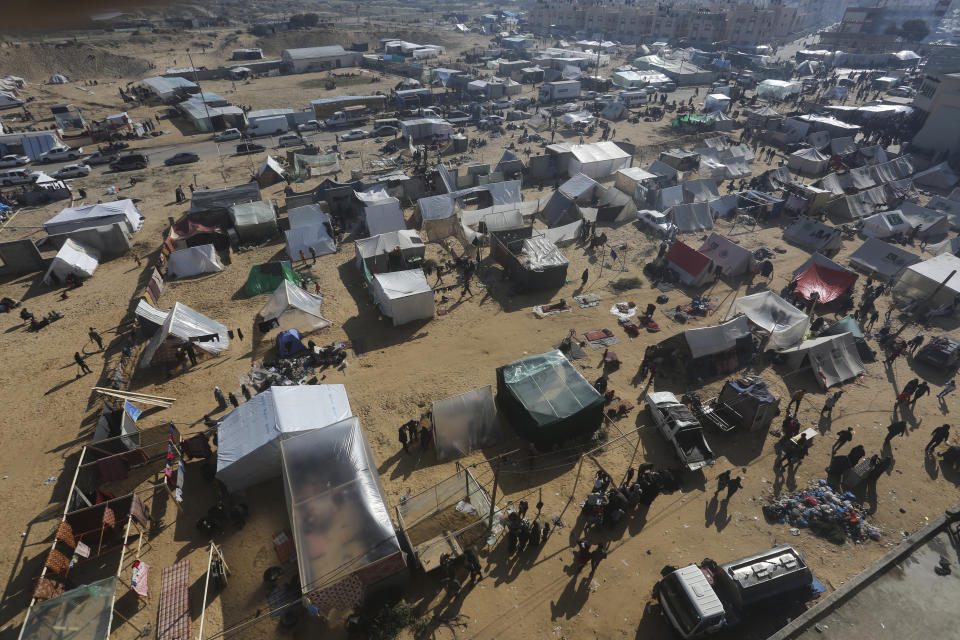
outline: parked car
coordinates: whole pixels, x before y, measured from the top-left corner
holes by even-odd
[[[199,154],[192,152],[180,152],[164,160],[165,166],[170,166],[184,164],[199,162]]]
[[[638,212],[638,225],[644,227],[653,232],[661,237],[670,237],[676,230],[676,226],[669,218],[666,214],[660,212],[648,210],[643,210]]]
[[[297,129],[301,132],[314,132],[322,130],[323,126],[319,121],[315,120],[309,120],[308,122],[298,125]]]
[[[917,354],[916,359],[945,371],[955,368],[960,362],[960,342],[945,335],[935,337],[922,347]]]
[[[0,160],[0,168],[7,168],[23,166],[27,165],[30,161],[29,157],[25,155],[4,155]]]
[[[894,88],[887,91],[887,95],[898,97],[912,97],[916,95],[916,90],[911,87],[907,86],[899,86]]]
[[[694,471],[715,463],[715,456],[704,438],[702,427],[689,408],[678,401],[675,395],[670,392],[649,392],[646,396],[647,406],[650,416],[665,439],[673,445],[676,455],[689,471]]]
[[[121,155],[109,165],[110,169],[114,171],[121,171],[143,169],[148,166],[149,160],[146,154],[138,152]]]
[[[504,124],[506,120],[503,116],[495,115],[488,115],[487,119],[490,123],[500,125]]]
[[[10,186],[33,183],[39,178],[39,174],[28,170],[19,169],[15,170],[0,171],[0,186]]]
[[[239,155],[244,155],[257,153],[266,151],[266,147],[261,144],[250,142],[245,142],[236,146],[236,153]]]
[[[83,152],[82,148],[73,149],[65,147],[54,148],[42,153],[39,158],[42,163],[48,163],[79,159]]]
[[[492,102],[492,108],[496,110],[502,110],[510,108],[512,102],[508,99],[503,99]]]
[[[525,108],[531,105],[533,101],[529,98],[525,97],[521,97],[514,100],[514,106],[519,109]]]
[[[279,136],[278,140],[278,147],[285,147],[302,146],[304,142],[303,138],[298,134],[287,134]]]
[[[580,97],[585,100],[591,100],[595,99],[598,95],[597,91],[590,90],[580,92]]]
[[[111,163],[118,158],[118,154],[115,152],[106,152],[99,150],[98,151],[86,157],[83,161],[83,163],[89,166],[97,166]]]
[[[90,167],[85,164],[71,164],[65,166],[51,174],[51,177],[58,179],[74,178],[87,176],[90,172]]]
[[[458,110],[452,110],[447,113],[446,120],[452,124],[462,123],[467,122],[472,118],[466,111]]]
[[[394,136],[399,133],[399,129],[396,127],[385,125],[373,129],[371,133],[371,137],[377,138],[378,137],[390,137]]]
[[[356,129],[358,130],[353,130],[339,137],[342,141],[359,140],[364,139],[369,137],[369,132],[362,130]]]
[[[230,128],[223,131],[215,136],[215,141],[220,142],[230,141],[234,140],[238,140],[242,138],[242,133],[238,129],[234,128]]]

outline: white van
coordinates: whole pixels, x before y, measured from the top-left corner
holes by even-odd
[[[639,90],[635,91],[624,91],[619,94],[619,100],[628,107],[631,108],[644,105],[649,102],[649,95],[644,90]]]

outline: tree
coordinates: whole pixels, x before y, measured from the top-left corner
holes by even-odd
[[[930,29],[926,22],[921,19],[911,19],[906,21],[901,25],[900,34],[906,41],[917,42],[924,40],[930,34]]]
[[[319,22],[320,16],[316,13],[307,13],[302,16],[304,26],[310,27],[316,27]]]

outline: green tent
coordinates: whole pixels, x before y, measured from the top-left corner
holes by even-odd
[[[299,286],[301,277],[294,271],[289,261],[280,261],[254,265],[251,269],[244,287],[244,292],[249,296],[254,296],[266,293],[273,293],[281,284],[283,280],[287,280]]]

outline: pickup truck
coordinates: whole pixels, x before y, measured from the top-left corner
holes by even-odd
[[[356,107],[348,107],[341,111],[336,112],[324,122],[325,127],[329,129],[342,128],[350,127],[366,123],[368,119],[365,108],[361,106]]]
[[[715,456],[704,438],[702,427],[688,407],[680,402],[672,392],[650,392],[646,395],[647,407],[652,419],[662,434],[673,446],[677,455],[689,471],[696,471],[705,466],[715,464]]]
[[[763,552],[721,565],[709,559],[704,559],[699,566],[694,564],[666,572],[654,588],[654,593],[666,618],[681,638],[691,640],[705,637],[736,625],[744,620],[752,608],[772,607],[771,598],[781,597],[795,603],[811,600],[825,591],[815,578],[805,561],[792,546],[784,544]]]

